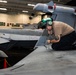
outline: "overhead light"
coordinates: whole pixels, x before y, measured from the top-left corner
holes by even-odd
[[[5,0],[0,0],[1,3],[7,3],[7,1]]]
[[[27,13],[29,12],[24,10],[21,12],[25,12]]]
[[[28,4],[28,6],[35,6],[35,4]]]
[[[8,10],[5,8],[0,8],[0,10]]]

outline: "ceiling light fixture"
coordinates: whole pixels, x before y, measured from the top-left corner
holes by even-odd
[[[28,6],[35,6],[35,4],[28,4]]]
[[[5,8],[0,8],[0,10],[8,10]]]
[[[7,1],[5,0],[0,0],[1,3],[7,3]]]
[[[27,13],[29,12],[24,10],[21,12],[25,12]]]

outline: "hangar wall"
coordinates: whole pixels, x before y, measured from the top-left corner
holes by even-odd
[[[27,14],[6,14],[0,13],[0,22],[13,23],[22,23],[26,24],[29,23],[33,24],[34,23],[38,23],[41,19],[41,17],[40,16],[36,16],[30,20],[29,17],[29,15]]]
[[[31,24],[37,23],[41,20],[41,16],[34,16],[30,21]]]

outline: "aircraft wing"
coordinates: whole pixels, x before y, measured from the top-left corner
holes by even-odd
[[[0,70],[0,75],[51,75],[49,74],[54,75],[75,75],[76,73],[76,51],[52,51],[48,50],[43,46],[41,46],[36,49],[30,54],[15,65],[12,67],[4,70]]]
[[[9,40],[10,34],[5,34],[0,32],[0,44],[10,42],[10,38]]]
[[[10,42],[8,39],[4,38],[0,38],[0,44]]]

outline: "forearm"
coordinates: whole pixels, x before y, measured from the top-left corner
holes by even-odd
[[[47,43],[56,43],[60,41],[61,40],[57,40],[53,39],[55,40],[47,40]]]
[[[51,43],[56,43],[60,41],[61,40],[57,40],[53,39],[55,40],[50,40]]]

